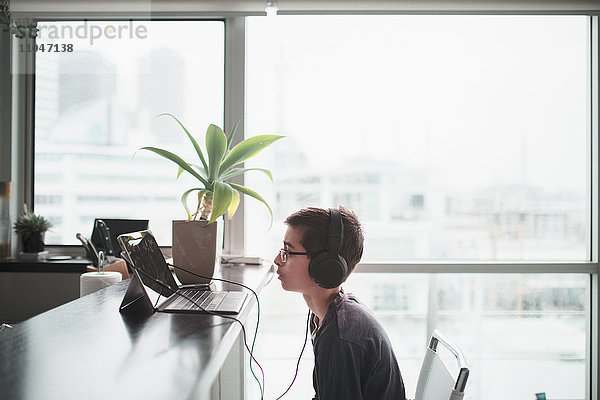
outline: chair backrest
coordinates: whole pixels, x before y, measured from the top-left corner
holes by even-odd
[[[444,335],[440,331],[436,329],[433,333],[422,364],[417,385],[415,400],[458,400],[463,399],[466,384],[469,374],[469,370],[463,355],[459,348]],[[437,353],[438,344],[441,344],[449,350],[455,357],[460,370],[456,379],[453,378]]]

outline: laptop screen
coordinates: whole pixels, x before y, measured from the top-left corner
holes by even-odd
[[[129,255],[142,280],[143,284],[164,296],[169,296],[178,290],[178,286],[154,237],[150,231],[142,231],[119,236],[122,246]],[[154,280],[162,282],[173,290],[168,293],[167,289],[158,284]]]

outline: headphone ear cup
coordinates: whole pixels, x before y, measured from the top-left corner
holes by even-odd
[[[309,275],[315,284],[321,287],[328,289],[334,288],[340,285],[347,278],[348,272],[347,264],[344,258],[338,255],[332,255],[325,253],[316,256],[312,259],[309,265]]]

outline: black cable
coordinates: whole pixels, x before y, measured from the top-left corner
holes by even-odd
[[[164,290],[163,286],[161,286],[161,290],[157,299],[154,305],[154,308],[156,308],[161,297],[163,297],[163,291]],[[166,279],[168,273],[170,273],[170,272],[167,267],[167,269],[164,272],[162,278],[163,283]],[[176,293],[178,291],[175,291],[172,289],[171,288],[170,292]],[[164,296],[164,297],[168,297],[166,296]]]
[[[264,383],[264,372],[261,365],[259,363],[255,358],[252,351],[249,347],[247,343],[247,337],[244,325],[240,320],[234,317],[207,310],[199,305],[199,304],[190,297],[179,292],[174,293],[178,295],[185,298],[191,302],[204,312],[213,315],[232,320],[236,322],[240,325],[243,335],[244,346],[250,355],[251,358],[250,363],[251,364],[253,360],[259,368],[263,377],[263,385]],[[259,382],[259,387],[261,391],[261,400],[263,399],[263,390]]]
[[[261,400],[264,398],[264,394],[265,382],[264,372],[261,366],[258,362],[253,356],[254,349],[257,336],[260,319],[260,302],[257,293],[251,288],[241,283],[225,279],[205,276],[192,272],[184,268],[175,265],[171,263],[166,263],[175,268],[183,271],[197,277],[208,280],[215,280],[232,284],[240,286],[245,288],[249,290],[254,296],[256,300],[257,304],[257,321],[253,340],[250,352],[251,359],[250,362],[250,370],[253,376],[258,383],[261,395]],[[252,359],[256,363],[261,371],[262,379],[262,386],[252,367]]]
[[[240,324],[243,336],[244,345],[251,357],[250,366],[252,365],[252,360],[256,363],[260,370],[263,378],[263,386],[264,384],[264,372],[260,363],[255,358],[252,351],[248,346],[247,341],[247,337],[244,325],[239,319],[231,316],[222,314],[212,311],[206,309],[201,306],[194,300],[188,296],[176,291],[173,293],[185,298],[196,306],[202,311],[209,314],[234,321]],[[132,262],[125,257],[124,259],[131,267],[156,283],[163,288],[165,288],[169,291],[174,291],[168,285],[151,276],[142,270],[135,267]],[[224,280],[225,279],[211,278],[213,279],[239,285],[248,289],[258,298],[255,291],[245,285],[236,282]],[[183,268],[170,264],[169,264],[184,271],[205,279],[211,279],[185,270]],[[263,400],[263,390],[259,381],[259,386],[261,393],[261,400]],[[258,328],[258,320],[257,322],[257,330]]]
[[[299,366],[301,359],[307,343],[309,327],[311,311],[309,309],[307,319],[305,336],[304,343],[297,361],[295,373],[291,383],[290,384],[283,394],[282,394],[275,400],[278,400],[285,396],[291,388],[295,382],[296,379],[299,371]]]

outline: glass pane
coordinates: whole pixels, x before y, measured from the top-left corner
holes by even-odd
[[[344,286],[345,290],[353,293],[372,310],[392,341],[405,383],[408,398],[414,398],[418,376],[430,333],[436,327],[460,347],[471,370],[464,399],[534,399],[535,393],[546,392],[549,399],[585,399],[586,322],[589,316],[586,306],[590,288],[590,276],[585,274],[383,274],[355,273]],[[291,381],[303,341],[307,307],[300,295],[283,291],[278,282],[273,282],[261,297],[261,326],[256,348],[256,357],[265,370],[267,378],[267,398],[274,398],[282,393]],[[299,376],[290,394],[290,398],[311,398],[313,393],[311,375],[313,364],[312,347],[309,340],[302,360]],[[251,399],[258,399],[258,389],[249,376],[248,391]],[[458,373],[455,360],[443,357],[452,374]]]
[[[246,248],[265,255],[272,254],[271,243],[279,243],[284,227],[281,222],[288,214],[304,206],[332,207],[341,204],[356,211],[364,222],[367,238],[364,260],[588,260],[589,233],[589,64],[589,19],[582,16],[279,16],[273,19],[248,18],[247,85],[247,133],[275,132],[288,136],[248,163],[273,170],[274,184],[259,173],[246,176],[247,185],[257,190],[272,206],[275,216],[274,228],[267,232],[269,216],[265,206],[253,200],[246,201]]]
[[[171,219],[185,219],[186,213],[180,202],[180,195],[195,183],[184,176],[177,180],[177,166],[147,151],[135,152],[144,145],[167,149],[187,159],[196,159],[188,139],[176,122],[168,117],[154,118],[161,113],[171,113],[178,117],[194,135],[203,135],[209,123],[222,124],[224,103],[224,23],[219,21],[93,22],[40,23],[39,49],[36,56],[35,147],[35,211],[51,218],[56,225],[46,236],[50,244],[76,244],[75,233],[80,232],[87,236],[91,234],[94,218],[133,218],[150,219],[150,226],[161,245],[171,245]]]

